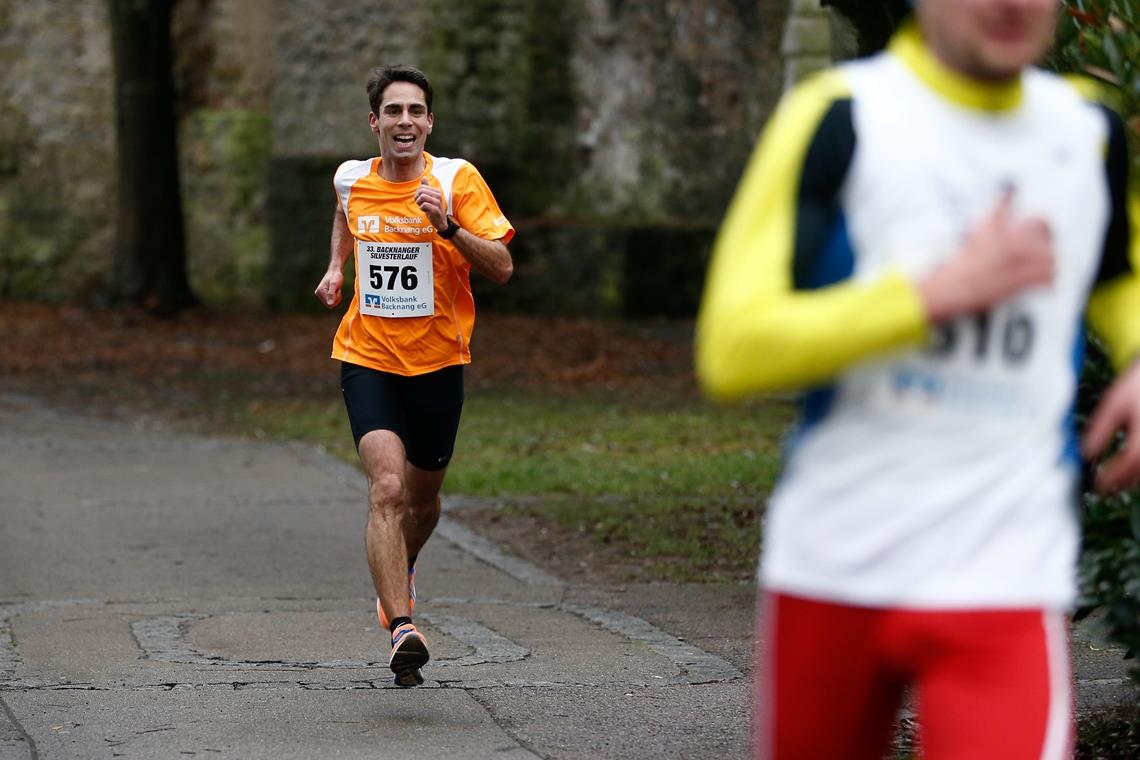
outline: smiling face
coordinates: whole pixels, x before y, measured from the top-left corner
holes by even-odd
[[[1048,48],[1054,31],[1059,7],[1059,0],[919,0],[916,4],[916,15],[924,36],[934,53],[945,65],[963,75],[985,81],[998,82],[1014,79],[1024,67],[1037,61]]]
[[[423,90],[417,85],[409,82],[397,81],[388,85],[383,92],[376,112],[369,113],[369,124],[378,141],[384,165],[391,167],[408,167],[416,165],[421,160],[427,136],[431,133],[434,119],[429,110]]]

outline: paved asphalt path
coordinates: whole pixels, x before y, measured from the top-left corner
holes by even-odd
[[[747,754],[748,664],[754,591],[748,584],[708,586],[653,584],[607,588],[570,586],[475,536],[446,515],[419,560],[417,616],[433,655],[420,689],[396,689],[386,665],[387,639],[377,628],[363,550],[364,482],[358,472],[307,446],[213,439],[171,433],[152,422],[95,418],[57,410],[28,397],[0,392],[0,760],[75,758],[651,758],[742,757]],[[1079,637],[1075,644],[1083,704],[1110,698],[1123,688],[1118,653]]]
[[[27,397],[0,394],[0,758],[379,758],[692,757],[710,752],[739,757],[746,747],[746,663],[751,591],[741,588],[729,599],[737,630],[729,639],[703,631],[699,621],[666,631],[627,609],[661,607],[668,619],[676,602],[661,586],[629,599],[622,590],[572,589],[534,567],[505,555],[446,516],[419,560],[417,617],[433,652],[424,687],[408,690],[393,687],[385,638],[376,625],[363,549],[364,481],[357,472],[308,447],[191,437],[148,426],[59,412]],[[684,639],[686,629],[710,639],[730,660]]]

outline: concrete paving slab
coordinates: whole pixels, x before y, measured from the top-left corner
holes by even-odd
[[[35,691],[6,695],[42,758],[180,758],[191,757],[277,760],[323,758],[503,758],[521,760],[535,757],[486,717],[486,711],[462,691],[438,690],[343,691],[221,690],[184,688],[165,691]]]
[[[0,693],[0,760],[26,760],[35,756],[34,745],[21,726],[16,722],[7,705],[2,698],[4,694]]]
[[[756,583],[688,584],[656,582],[602,587],[574,587],[567,590],[566,602],[588,606],[623,610],[675,635],[680,639],[723,659],[742,671],[749,668],[752,655],[751,633],[755,620]]]
[[[222,684],[254,680],[333,688],[387,687],[386,643],[365,603],[357,600],[280,601],[269,599],[229,599],[185,606],[193,611],[171,613],[169,604],[112,604],[85,600],[10,605],[2,609],[8,682],[32,688],[113,682],[122,688],[148,688],[157,684]],[[685,643],[638,618],[592,607],[477,601],[442,601],[416,609],[434,658],[423,671],[430,684],[458,688],[483,688],[506,684],[522,687],[616,686],[625,687],[737,680],[743,675],[727,663]]]
[[[692,758],[742,758],[748,755],[748,731],[742,708],[748,704],[748,684],[741,680],[731,684],[682,686],[671,688],[625,689],[578,689],[557,692],[503,689],[481,690],[473,694],[491,713],[502,716],[502,726],[540,756],[560,760],[606,758],[653,758],[685,760]]]

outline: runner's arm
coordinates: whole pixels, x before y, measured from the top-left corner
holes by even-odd
[[[425,177],[417,189],[416,200],[438,232],[446,229],[453,220],[460,226],[450,241],[471,265],[473,270],[500,285],[505,284],[513,274],[513,261],[506,244],[509,240],[512,232],[508,227],[507,236],[501,239],[486,239],[465,228],[454,213],[444,213],[446,209],[441,192],[430,184]],[[496,205],[495,214],[499,213]]]
[[[859,360],[900,347],[918,344],[926,335],[927,318],[917,288],[900,273],[892,271],[866,281],[851,278],[853,261],[837,199],[855,147],[848,89],[839,74],[830,71],[795,89],[779,106],[749,164],[718,235],[697,324],[695,370],[707,394],[725,401],[764,391],[801,387],[827,380]]]
[[[1090,298],[1088,309],[1089,323],[1093,330],[1103,341],[1113,365],[1118,370],[1122,370],[1140,356],[1140,199],[1134,193],[1128,201],[1128,218],[1130,242],[1128,246],[1128,270],[1096,286]]]
[[[1088,313],[1090,327],[1100,336],[1119,375],[1106,391],[1089,421],[1083,443],[1085,455],[1095,459],[1105,452],[1119,431],[1126,432],[1125,441],[1119,452],[1097,471],[1097,487],[1106,491],[1133,486],[1140,480],[1140,360],[1140,273],[1140,198],[1128,176],[1130,165],[1125,128],[1118,116],[1109,111],[1110,133],[1109,147],[1106,156],[1106,169],[1112,201],[1112,211],[1096,286],[1090,299]]]
[[[328,308],[333,308],[341,301],[344,279],[343,268],[353,249],[353,237],[349,231],[343,211],[338,203],[333,219],[330,243],[330,258],[328,268],[315,292],[316,297]]]
[[[480,237],[461,227],[450,240],[471,264],[472,269],[481,275],[500,285],[507,283],[513,274],[513,261],[507,245],[500,240],[488,240]]]
[[[1105,343],[1114,366],[1120,371],[1140,354],[1140,198],[1136,191],[1136,184],[1129,176],[1130,159],[1125,125],[1118,115],[1105,107],[1110,127],[1105,167],[1112,205],[1110,220],[1095,286],[1089,302],[1088,315],[1090,325]]]

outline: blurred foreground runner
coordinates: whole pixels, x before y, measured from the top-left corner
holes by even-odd
[[[838,66],[798,86],[782,101],[748,167],[719,235],[697,328],[697,371],[712,397],[731,400],[777,389],[804,389],[803,423],[788,445],[786,466],[769,504],[761,566],[763,608],[754,733],[757,758],[881,758],[887,750],[904,690],[912,687],[918,702],[921,752],[928,759],[1010,760],[1069,757],[1072,750],[1072,710],[1065,613],[1074,602],[1078,530],[1075,499],[1080,456],[1071,420],[1086,317],[1108,346],[1120,374],[1089,423],[1083,453],[1095,458],[1120,430],[1127,434],[1123,450],[1098,473],[1104,490],[1134,484],[1140,472],[1140,287],[1140,204],[1129,193],[1126,130],[1119,116],[1083,96],[1077,85],[1029,66],[1047,49],[1056,24],[1057,0],[918,0],[914,16],[877,57]]]

